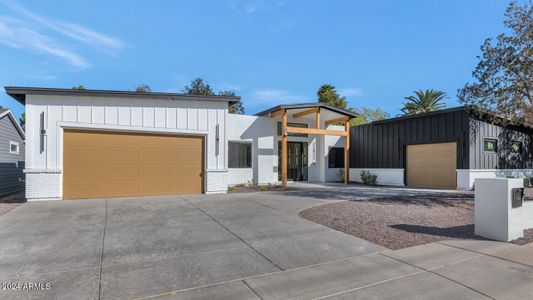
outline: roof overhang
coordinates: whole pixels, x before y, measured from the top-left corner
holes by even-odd
[[[357,118],[358,114],[347,110],[338,108],[321,102],[315,103],[293,104],[279,105],[271,108],[260,112],[255,115],[258,116],[265,116],[277,111],[282,110],[296,110],[316,108],[325,109],[350,118]]]
[[[5,89],[6,93],[22,104],[25,104],[26,100],[26,95],[44,95],[67,96],[76,96],[85,97],[83,96],[100,97],[127,98],[160,99],[168,100],[197,101],[215,101],[226,102],[230,105],[240,102],[240,97],[236,96],[223,96],[215,95],[211,96],[197,95],[189,95],[177,93],[151,92],[122,91],[116,90],[92,90],[88,89],[84,90],[71,89],[51,88],[25,87],[6,86]]]
[[[21,126],[20,125],[11,111],[12,110],[7,110],[1,113],[0,114],[0,119],[2,119],[4,117],[8,117],[11,121],[19,133],[23,140],[25,140],[25,133]]]

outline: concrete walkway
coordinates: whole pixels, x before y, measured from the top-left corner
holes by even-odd
[[[533,299],[533,267],[532,263],[533,245],[519,246],[489,241],[463,241],[455,240],[392,251],[388,251],[330,262],[261,276],[245,278],[224,283],[198,288],[155,295],[150,299],[399,299]]]

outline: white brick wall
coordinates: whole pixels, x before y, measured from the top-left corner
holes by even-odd
[[[228,181],[228,170],[206,170],[206,188],[205,193],[208,194],[223,193],[227,193]]]
[[[26,177],[26,197],[28,201],[47,200],[60,200],[62,193],[62,174],[61,170],[41,169],[25,169]]]

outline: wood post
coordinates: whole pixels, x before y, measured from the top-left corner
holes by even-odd
[[[282,185],[283,189],[285,189],[287,184],[287,129],[286,131],[287,125],[287,114],[285,108],[282,113],[282,124],[281,128],[282,144],[282,150],[281,152],[282,156],[281,161],[282,177]]]
[[[349,160],[350,140],[350,131],[349,120],[345,120],[345,133],[346,131],[345,140],[344,167],[344,180],[345,184],[349,184]]]
[[[319,107],[316,113],[316,129],[320,129],[320,109]]]

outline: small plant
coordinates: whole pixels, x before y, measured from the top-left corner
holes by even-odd
[[[246,186],[250,187],[255,186],[257,185],[254,179],[250,180],[248,180],[246,184]]]
[[[260,191],[268,191],[269,190],[269,186],[267,185],[261,185],[260,187]]]
[[[344,173],[343,169],[339,169],[336,174],[337,177],[339,182],[344,182]]]
[[[369,185],[376,185],[377,183],[377,176],[366,170],[362,170],[360,174],[362,180],[364,184]]]
[[[524,187],[526,187],[530,186],[530,180],[529,178],[525,178],[523,179],[524,183],[523,182]]]
[[[228,186],[227,191],[230,192],[234,192],[235,191],[235,187],[231,186]]]
[[[233,186],[236,188],[244,187],[247,185],[244,183],[240,183]]]

